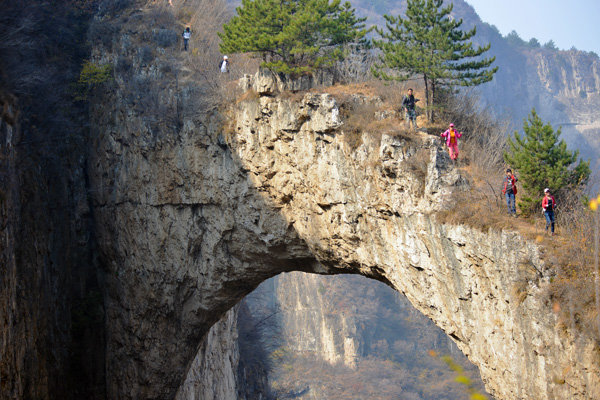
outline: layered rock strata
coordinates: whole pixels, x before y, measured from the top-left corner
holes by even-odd
[[[557,320],[543,294],[551,273],[542,261],[538,248],[513,232],[480,232],[468,227],[439,224],[434,215],[453,191],[465,189],[465,182],[435,138],[422,133],[401,136],[363,131],[357,148],[351,148],[336,98],[326,93],[311,93],[285,99],[257,87],[264,95],[250,96],[233,106],[226,127],[187,121],[181,134],[156,138],[146,134],[139,120],[128,118],[122,107],[98,117],[91,172],[95,192],[94,205],[108,297],[107,303],[109,395],[114,398],[173,398],[199,344],[211,325],[226,311],[265,279],[283,271],[298,270],[321,273],[357,273],[386,282],[406,295],[414,305],[443,329],[480,369],[488,390],[499,399],[593,398],[598,388],[598,369],[591,342],[555,328]]]

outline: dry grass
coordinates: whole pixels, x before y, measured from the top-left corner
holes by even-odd
[[[356,149],[362,142],[363,135],[366,134],[375,139],[379,142],[384,134],[395,137],[399,136],[412,141],[415,137],[416,133],[406,128],[402,122],[398,117],[397,112],[390,109],[389,105],[381,101],[379,97],[375,96],[363,96],[351,95],[349,89],[338,87],[335,96],[338,101],[340,109],[340,114],[344,122],[342,129],[344,133],[344,139],[351,149]]]
[[[239,103],[251,100],[255,100],[259,101],[260,97],[259,93],[252,89],[250,89],[245,91],[235,98],[236,103]]]

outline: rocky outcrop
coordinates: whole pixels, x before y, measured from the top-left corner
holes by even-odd
[[[499,398],[591,398],[598,385],[598,366],[593,360],[593,343],[582,338],[575,341],[569,334],[555,330],[556,320],[543,294],[551,273],[543,263],[537,248],[513,232],[492,232],[484,234],[463,226],[449,226],[436,223],[434,213],[443,206],[443,197],[462,184],[453,168],[429,138],[423,137],[411,143],[405,138],[383,136],[379,144],[363,132],[363,145],[351,153],[343,144],[343,126],[339,131],[332,117],[336,104],[328,94],[317,95],[307,94],[295,109],[280,99],[265,97],[242,105],[236,117],[237,123],[232,142],[242,164],[248,169],[256,187],[263,188],[271,200],[309,246],[319,261],[333,272],[343,269],[386,281],[405,294],[413,304],[456,340],[459,346],[480,369],[489,391]],[[429,154],[424,191],[419,191],[419,181],[407,166],[411,157],[424,150]],[[288,121],[303,120],[308,121],[293,132],[286,131]],[[376,153],[381,164],[367,162]]]
[[[483,233],[467,227],[439,224],[434,214],[444,207],[446,196],[466,184],[434,139],[424,134],[400,136],[362,132],[359,146],[354,151],[347,145],[337,99],[329,94],[307,93],[298,100],[266,96],[241,101],[232,108],[223,141],[219,125],[186,123],[178,136],[153,137],[144,132],[143,124],[117,103],[114,111],[97,110],[91,174],[94,190],[94,208],[107,294],[109,396],[117,398],[173,398],[200,340],[220,316],[265,279],[283,271],[298,270],[321,273],[357,273],[383,281],[405,294],[410,301],[452,337],[481,371],[488,390],[499,399],[593,398],[598,388],[598,370],[591,341],[556,328],[557,319],[543,294],[551,273],[537,248],[512,231]]]

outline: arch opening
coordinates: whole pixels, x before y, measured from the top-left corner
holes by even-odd
[[[378,281],[354,274],[322,275],[299,272],[281,273],[267,280],[235,306],[208,334],[210,344],[204,343],[177,396],[177,400],[206,398],[235,392],[235,398],[253,399],[264,398],[295,398],[307,400],[327,398],[346,399],[462,399],[474,391],[493,399],[485,390],[478,370],[456,346],[453,340],[417,309],[399,292]],[[215,386],[214,359],[210,359],[215,342],[223,345],[219,351],[234,364],[221,363],[223,370]],[[458,375],[469,378],[470,385],[457,383]],[[461,367],[462,373],[458,373],[447,364]]]

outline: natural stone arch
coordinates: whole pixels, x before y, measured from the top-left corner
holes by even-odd
[[[373,136],[364,131],[362,145],[352,152],[346,144],[335,97],[308,93],[299,101],[266,96],[239,102],[231,111],[232,126],[225,138],[219,126],[196,126],[189,121],[177,138],[163,138],[159,143],[130,133],[131,126],[111,117],[100,121],[91,164],[93,187],[111,188],[94,194],[94,212],[107,292],[108,392],[111,398],[172,399],[203,335],[221,315],[266,278],[281,272],[296,270],[317,273],[356,273],[387,282],[406,295],[414,305],[450,335],[479,368],[490,392],[499,398],[590,398],[598,386],[598,368],[592,361],[592,343],[584,338],[577,341],[554,330],[556,319],[541,294],[548,277],[537,247],[512,232],[482,232],[463,226],[439,224],[434,214],[443,207],[445,197],[464,186],[464,181],[433,138],[423,134],[413,137]],[[426,168],[416,172],[410,165],[418,157],[425,159]]]
[[[475,366],[467,360],[451,339],[428,318],[412,306],[404,296],[385,284],[356,274],[323,275],[299,272],[281,273],[264,282],[211,328],[178,392],[176,400],[254,398],[271,390],[274,396],[297,395],[307,392],[309,398],[328,398],[331,394],[341,398],[374,395],[386,398],[418,398],[425,385],[435,387],[424,389],[428,399],[437,395],[460,396],[464,389],[446,386],[456,378],[456,374],[434,355],[449,355],[466,370],[477,390],[483,392],[483,383]],[[269,355],[282,358],[274,364],[265,369]],[[435,381],[420,383],[422,374],[433,374]],[[389,330],[391,324],[400,330]],[[389,346],[384,355],[382,346]]]

